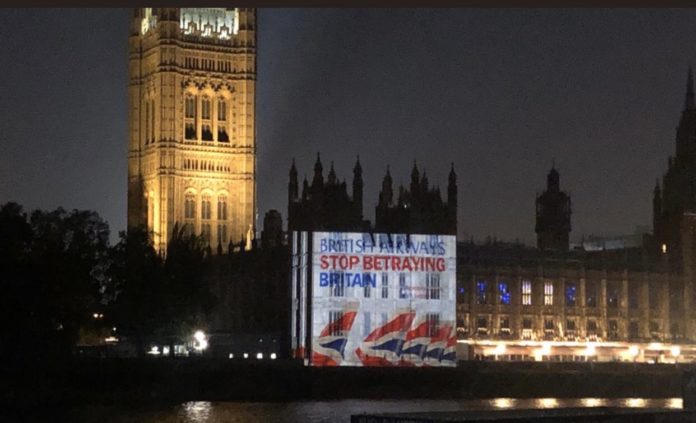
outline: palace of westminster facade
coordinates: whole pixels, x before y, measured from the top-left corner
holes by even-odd
[[[457,323],[459,336],[473,356],[526,359],[542,348],[567,348],[568,355],[587,342],[624,348],[624,344],[687,343],[696,340],[696,288],[696,213],[696,135],[696,110],[691,72],[689,72],[685,105],[677,131],[675,156],[669,160],[667,173],[655,189],[653,231],[637,246],[599,251],[570,248],[571,210],[570,196],[561,190],[559,173],[555,168],[549,172],[546,191],[536,198],[537,248],[510,243],[457,243]],[[175,229],[206,236],[215,252],[232,251],[232,245],[244,239],[248,250],[256,229],[256,152],[255,97],[256,71],[256,13],[255,9],[185,8],[141,8],[134,11],[129,43],[129,117],[128,226],[145,225],[152,232],[155,246],[163,252]],[[333,166],[325,183],[318,157],[312,183],[299,184],[294,163],[289,176],[288,229],[371,230],[370,221],[363,220],[362,169],[356,161],[351,198],[344,183],[338,183]],[[446,203],[414,166],[411,187],[393,195],[388,169],[377,204],[375,230],[456,234],[457,189],[454,168],[450,173]],[[399,204],[417,201],[429,204],[425,215],[402,215]],[[324,198],[338,199],[336,213],[323,207]],[[282,296],[284,280],[279,280],[275,290]],[[235,307],[244,307],[246,300],[235,299]],[[273,210],[276,229],[281,217]]]

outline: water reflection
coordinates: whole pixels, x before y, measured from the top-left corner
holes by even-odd
[[[216,422],[235,423],[265,423],[270,422],[301,423],[349,423],[351,414],[362,414],[480,410],[485,409],[492,410],[513,409],[587,407],[620,407],[678,409],[682,408],[682,398],[649,399],[645,398],[579,398],[575,399],[555,398],[538,398],[522,399],[503,397],[479,400],[363,400],[315,401],[280,403],[228,402],[187,402],[174,407],[156,406],[143,410],[134,410],[125,406],[90,406],[81,407],[67,420],[79,423],[84,423],[97,421],[101,423],[208,423]]]
[[[490,401],[491,405],[496,408],[503,409],[508,409],[513,407],[516,400],[515,399],[507,398],[497,398]]]
[[[600,407],[605,405],[605,400],[601,398],[582,398],[581,400],[580,398],[581,405],[584,407]]]
[[[534,408],[554,408],[558,407],[558,400],[555,398],[541,398],[536,401],[536,407]]]
[[[183,404],[183,408],[185,412],[186,420],[193,422],[207,422],[212,409],[212,405],[210,402],[200,401],[198,402],[189,402]]]

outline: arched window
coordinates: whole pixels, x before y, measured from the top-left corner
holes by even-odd
[[[195,97],[189,94],[187,94],[185,100],[185,117],[188,119],[195,119],[196,111],[196,104]]]
[[[225,247],[228,242],[227,229],[227,225],[224,223],[219,223],[217,229],[217,234],[218,242]]]
[[[211,200],[210,195],[206,194],[205,193],[202,197],[201,202],[201,219],[206,220],[210,220],[211,218]]]
[[[227,200],[225,195],[221,195],[218,197],[217,214],[217,219],[219,220],[223,220],[223,221],[227,220]]]
[[[185,120],[184,124],[185,132],[185,140],[195,140],[197,137],[195,122],[196,114],[196,98],[190,94],[186,94],[185,99]]]
[[[201,118],[204,120],[210,120],[211,118],[211,102],[209,97],[205,96],[202,98],[201,107]]]
[[[217,120],[220,122],[225,122],[227,119],[227,104],[225,99],[223,98],[219,98],[218,101],[217,116]]]
[[[194,194],[190,193],[187,193],[185,197],[185,218],[188,219],[194,219],[196,214],[196,202]]]

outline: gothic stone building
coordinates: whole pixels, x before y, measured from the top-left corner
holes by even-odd
[[[412,172],[410,190],[399,187],[398,198],[394,199],[391,176],[388,167],[384,178],[375,212],[376,221],[374,227],[363,215],[363,189],[362,168],[358,158],[353,169],[352,196],[348,194],[346,181],[338,181],[332,162],[326,182],[323,176],[323,166],[318,155],[314,168],[314,174],[311,186],[305,177],[300,195],[297,170],[293,161],[289,172],[288,199],[288,234],[295,230],[312,231],[338,231],[425,234],[447,234],[456,235],[457,226],[456,219],[457,195],[456,175],[452,166],[448,181],[448,202],[443,202],[439,188],[430,188],[425,171],[421,177],[415,162]]]
[[[256,75],[256,15],[254,9],[196,8],[135,8],[129,39],[129,135],[128,162],[128,227],[144,225],[152,232],[155,245],[160,251],[164,250],[175,226],[184,227],[188,232],[205,235],[213,248],[247,237],[255,230],[256,184],[255,95]]]

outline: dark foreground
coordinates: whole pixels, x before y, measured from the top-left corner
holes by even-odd
[[[489,422],[504,423],[538,422],[569,423],[689,423],[696,421],[696,413],[678,410],[636,410],[621,408],[563,408],[565,409],[542,410],[535,409],[525,410],[451,412],[431,413],[407,413],[372,415],[355,415],[351,417],[351,423],[483,423]]]
[[[284,361],[244,362],[225,360],[152,358],[148,359],[112,359],[74,360],[61,365],[5,366],[0,375],[0,398],[3,403],[19,406],[86,404],[114,404],[126,401],[131,404],[166,403],[180,403],[190,401],[283,401],[328,400],[348,398],[363,399],[465,399],[502,397],[523,398],[573,398],[590,397],[613,398],[662,398],[681,397],[681,377],[686,366],[620,363],[536,363],[463,362],[456,368],[306,368],[297,363]]]

